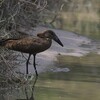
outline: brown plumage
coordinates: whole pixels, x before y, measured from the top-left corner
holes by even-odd
[[[29,55],[28,59],[26,63],[26,74],[28,74],[28,65],[30,57],[32,54],[34,57],[34,66],[36,75],[38,76],[38,74],[36,69],[35,58],[36,54],[44,51],[48,49],[48,47],[49,49],[52,43],[52,39],[56,41],[56,42],[62,46],[63,46],[63,45],[57,36],[53,31],[49,30],[48,30],[42,33],[38,33],[37,36],[37,37],[28,36],[23,38],[13,39],[9,38],[9,39],[0,40],[0,46],[5,47],[3,48],[8,48],[8,49],[17,51],[25,53],[28,53]]]

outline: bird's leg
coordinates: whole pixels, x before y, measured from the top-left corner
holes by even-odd
[[[26,74],[28,74],[28,66],[31,55],[30,53],[26,63]]]
[[[34,59],[33,63],[35,71],[36,77],[38,76],[38,72],[37,72],[35,60],[36,60],[36,54],[33,54]]]
[[[22,52],[21,52],[23,59],[24,57],[27,62],[27,59]],[[30,62],[29,63],[30,65]]]
[[[32,87],[32,91],[31,95],[30,100],[34,100],[33,93],[34,95],[34,88],[38,78],[38,72],[37,72],[35,60],[36,60],[35,57],[36,59],[36,54],[33,54],[34,59],[33,62],[34,67],[36,76]]]

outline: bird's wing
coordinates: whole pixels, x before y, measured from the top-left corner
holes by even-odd
[[[49,42],[44,39],[43,39],[36,37],[37,38],[33,37],[25,37],[25,38],[14,40],[16,39],[12,39],[4,42],[3,45],[4,47],[9,49],[22,52],[27,53],[31,53],[32,54],[41,52],[49,48],[51,44],[51,42]]]

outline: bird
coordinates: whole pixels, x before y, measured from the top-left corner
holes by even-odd
[[[33,64],[36,76],[38,76],[38,72],[37,72],[35,60],[36,60],[36,54],[37,54],[46,50],[50,48],[52,44],[52,40],[56,41],[59,45],[63,47],[63,45],[59,38],[58,37],[55,33],[54,31],[50,30],[46,30],[43,32],[39,33],[38,32],[36,37],[32,36],[28,36],[20,38],[9,38],[0,40],[0,46],[6,48],[10,50],[19,51],[17,52],[27,53],[29,55],[27,60],[26,63],[26,74],[27,76],[29,72],[28,71],[28,66],[31,55],[33,55]]]

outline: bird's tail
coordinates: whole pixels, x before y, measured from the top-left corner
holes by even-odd
[[[1,39],[0,40],[0,46],[4,46],[5,44],[8,40],[12,40],[12,38],[4,39],[5,38]]]
[[[1,39],[0,42],[0,46],[3,46],[4,45],[7,40],[8,42],[8,39]]]
[[[6,39],[0,39],[0,46],[4,46],[7,41],[10,40],[18,40],[18,38],[10,38]]]

